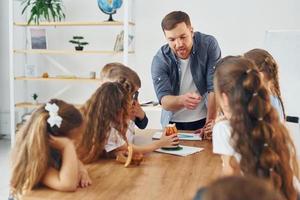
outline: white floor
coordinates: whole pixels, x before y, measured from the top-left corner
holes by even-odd
[[[10,145],[10,140],[8,139],[0,139],[0,172],[1,176],[0,181],[0,199],[4,199],[4,200],[8,198],[9,188],[9,163]]]

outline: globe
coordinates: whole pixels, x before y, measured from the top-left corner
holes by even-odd
[[[122,5],[122,0],[97,0],[98,4],[98,6],[102,12],[109,15],[109,17],[108,21],[114,21],[112,17],[112,15],[116,13],[117,9],[119,9]]]

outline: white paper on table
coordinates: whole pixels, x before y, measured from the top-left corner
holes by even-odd
[[[157,152],[169,154],[180,156],[185,156],[193,154],[201,151],[205,149],[204,148],[194,147],[187,146],[181,145],[179,146],[183,148],[180,150],[166,150],[160,149],[154,150]]]
[[[198,141],[202,140],[202,139],[199,134],[190,133],[178,132],[179,141],[180,140],[196,141]],[[155,132],[152,137],[154,139],[160,139],[162,135],[162,132]]]

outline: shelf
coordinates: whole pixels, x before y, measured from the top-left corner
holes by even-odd
[[[38,49],[14,49],[14,53],[34,54],[50,54],[73,55],[82,55],[87,54],[85,55],[92,54],[107,54],[116,55],[123,54],[123,52],[119,52],[106,50],[85,50],[81,51],[69,50],[56,50]],[[130,51],[127,53],[132,54],[134,53],[134,51]]]
[[[114,22],[108,21],[66,21],[62,22],[41,22],[38,24],[32,24],[34,23],[29,24],[26,22],[14,22],[14,25],[17,26],[122,26],[125,24],[121,21],[112,21]],[[136,24],[133,22],[129,22],[129,25],[133,26]]]
[[[26,77],[22,76],[20,77],[15,77],[15,80],[33,81],[70,81],[87,82],[95,82],[99,83],[100,81],[100,79],[83,78],[79,77],[73,77],[75,78],[71,77],[70,78],[68,77],[50,77],[46,78],[40,77]]]
[[[24,108],[33,109],[38,107],[43,104],[41,103],[37,103],[39,104],[28,102],[19,102],[21,103],[16,103],[15,106],[17,108]],[[82,104],[73,104],[74,106],[78,108],[82,106]]]

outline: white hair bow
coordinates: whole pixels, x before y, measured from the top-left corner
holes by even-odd
[[[54,103],[53,104],[49,103],[47,103],[45,107],[45,108],[49,113],[50,116],[49,117],[47,120],[47,121],[50,125],[50,127],[53,127],[55,124],[59,129],[60,125],[61,127],[62,119],[58,114],[59,107]]]

